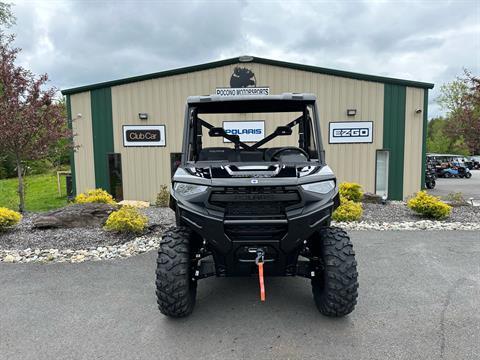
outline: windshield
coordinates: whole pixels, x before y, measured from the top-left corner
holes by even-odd
[[[314,104],[302,102],[288,103],[283,102],[275,104],[269,102],[264,108],[257,100],[254,105],[248,106],[239,102],[230,104],[222,103],[203,105],[189,108],[188,144],[187,157],[186,161],[191,162],[207,161],[212,162],[300,162],[321,161],[321,145],[317,139],[319,132],[317,124]],[[249,110],[253,108],[254,112],[244,112],[245,107]]]

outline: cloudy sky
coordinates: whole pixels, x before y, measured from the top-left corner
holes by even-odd
[[[23,49],[18,62],[38,73],[48,73],[54,86],[65,88],[239,56],[244,54],[352,71],[435,83],[436,87],[430,97],[430,117],[441,112],[433,101],[441,84],[453,80],[466,67],[478,75],[480,71],[480,0],[433,1],[280,1],[124,1],[65,1],[61,0],[25,1],[14,1],[13,9],[18,23],[11,30],[17,34],[16,44]]]

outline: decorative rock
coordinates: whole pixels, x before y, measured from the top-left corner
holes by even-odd
[[[33,219],[33,226],[36,228],[64,228],[87,227],[97,227],[103,225],[110,213],[114,211],[117,207],[109,204],[93,203],[88,203],[84,204],[73,204],[60,209],[48,212]]]
[[[381,204],[382,202],[382,197],[376,194],[370,193],[366,192],[368,193],[364,193],[363,197],[362,202],[367,203],[374,203]]]
[[[16,262],[15,261],[15,257],[9,254],[10,255],[6,255],[3,259],[3,262],[10,263]]]

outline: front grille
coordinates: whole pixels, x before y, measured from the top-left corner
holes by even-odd
[[[212,205],[225,209],[225,219],[284,219],[286,208],[300,203],[301,199],[298,190],[294,187],[274,186],[268,187],[231,187],[217,188],[213,189],[209,200]]]
[[[226,235],[233,241],[250,241],[281,240],[287,232],[287,224],[236,224],[234,225],[225,225],[225,231]]]

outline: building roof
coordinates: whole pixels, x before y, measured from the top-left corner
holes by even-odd
[[[63,95],[68,95],[96,89],[148,80],[170,76],[183,74],[210,69],[223,66],[241,63],[254,63],[282,67],[297,70],[336,76],[347,78],[376,82],[408,86],[429,89],[433,88],[435,84],[408,80],[357,73],[353,72],[326,68],[282,61],[250,56],[243,56],[212,62],[147,74],[93,84],[61,90]]]

